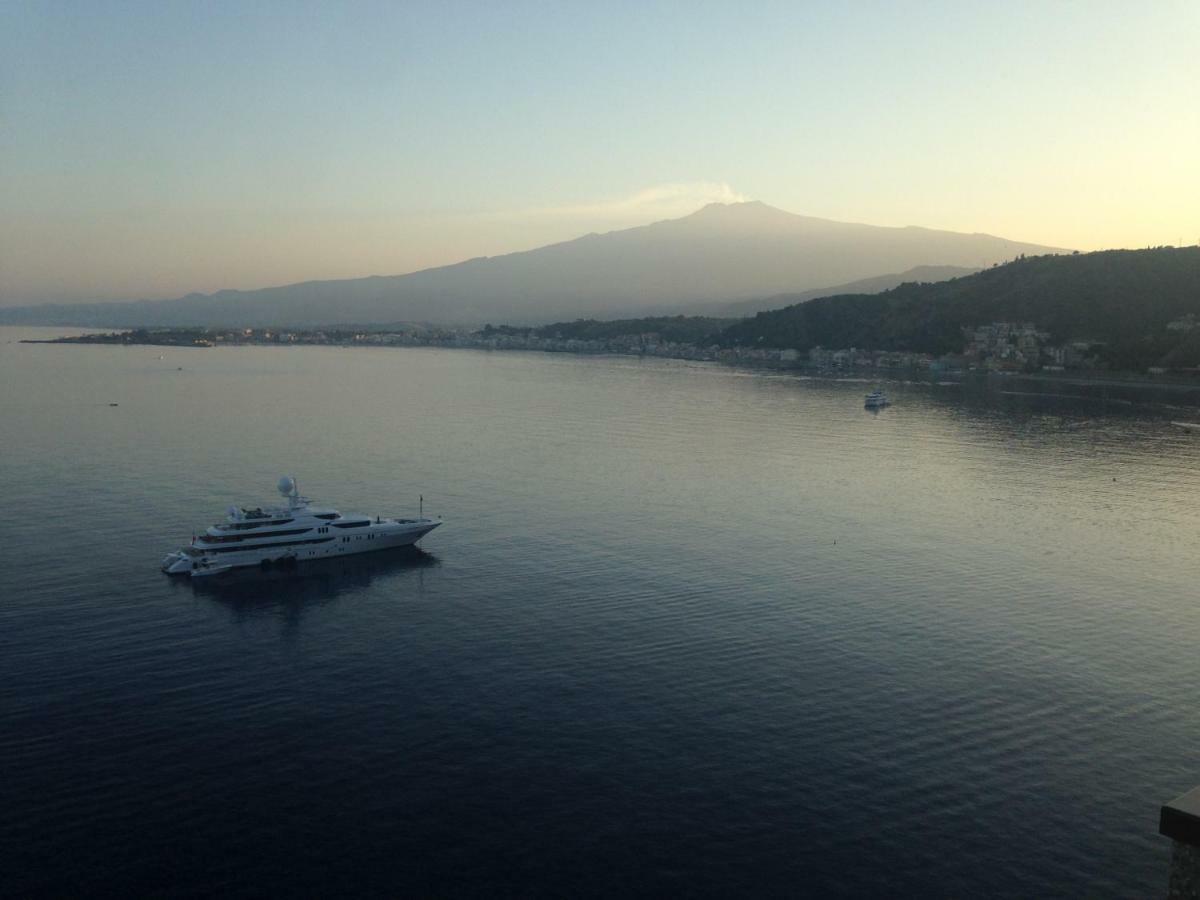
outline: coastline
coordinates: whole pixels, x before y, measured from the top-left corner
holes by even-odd
[[[215,332],[209,329],[135,329],[49,338],[23,338],[18,343],[37,344],[170,347],[182,349],[209,349],[222,346],[330,346],[347,348],[368,347],[424,347],[511,352],[566,353],[579,356],[613,356],[629,358],[657,358],[716,363],[735,367],[782,372],[829,379],[910,380],[933,383],[994,384],[1030,382],[1042,386],[1056,385],[1086,389],[1161,390],[1179,394],[1195,392],[1192,404],[1200,406],[1200,379],[1195,376],[1095,370],[1014,372],[985,369],[946,369],[936,364],[896,366],[847,366],[832,368],[815,365],[800,355],[782,359],[765,355],[763,351],[731,352],[682,344],[633,346],[618,341],[616,346],[592,346],[594,342],[572,341],[508,341],[483,338],[457,331],[437,331],[426,333],[332,329],[316,332]]]

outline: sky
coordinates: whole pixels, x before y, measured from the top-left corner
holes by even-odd
[[[1200,4],[1196,0],[978,3],[703,3],[371,3],[71,2],[0,1],[0,305],[143,298],[410,271],[684,215],[709,202],[755,199],[798,214],[881,225],[923,225],[1085,250],[1200,242]]]

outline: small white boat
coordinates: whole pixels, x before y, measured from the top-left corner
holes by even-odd
[[[307,560],[349,555],[412,545],[441,524],[440,520],[426,517],[385,518],[354,514],[343,514],[334,509],[311,506],[308,499],[300,495],[295,479],[285,475],[277,486],[287,500],[287,506],[255,509],[230,507],[226,521],[209,527],[188,545],[167,555],[161,562],[161,570],[167,574],[200,577],[220,575],[231,569],[252,566],[288,568]]]
[[[885,407],[891,405],[891,402],[881,390],[877,389],[865,395],[864,407],[871,409],[876,409]]]

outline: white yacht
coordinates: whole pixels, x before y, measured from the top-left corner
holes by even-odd
[[[864,404],[866,408],[872,408],[877,409],[891,405],[891,401],[886,396],[879,388],[866,395]]]
[[[300,495],[296,479],[285,475],[279,481],[277,490],[287,498],[287,506],[255,509],[229,507],[226,522],[211,526],[193,539],[191,544],[167,555],[161,563],[162,572],[172,575],[207,576],[219,574],[236,567],[290,565],[306,560],[333,557],[412,545],[442,522],[421,515],[415,518],[384,518],[353,514],[344,515],[333,509],[312,506],[307,498]]]

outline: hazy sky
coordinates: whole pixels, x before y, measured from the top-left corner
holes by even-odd
[[[549,3],[545,4],[7,2],[0,7],[0,304],[130,298],[406,271],[681,215],[711,200],[758,199],[796,213],[883,225],[917,224],[1085,249],[1200,241],[1200,1],[975,3]]]

